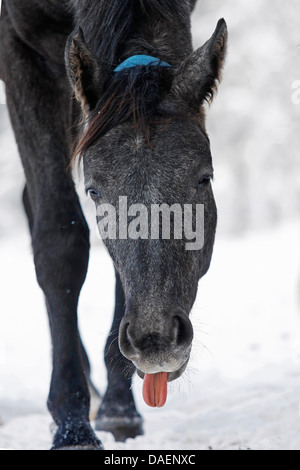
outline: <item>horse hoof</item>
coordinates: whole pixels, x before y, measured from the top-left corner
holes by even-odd
[[[83,420],[78,419],[74,419],[62,423],[57,429],[51,450],[104,450],[101,441],[98,439],[89,423]]]
[[[51,451],[52,450],[58,451],[63,450],[68,450],[66,451],[75,450],[85,451],[88,450],[88,451],[95,450],[103,450],[105,449],[101,446],[98,446],[86,445],[79,446],[81,445],[74,445],[72,446],[56,447],[52,447]]]
[[[114,438],[117,442],[124,442],[130,438],[136,438],[136,437],[144,434],[142,423],[143,421],[141,417],[137,416],[133,418],[119,417],[105,417],[103,416],[96,419],[96,430],[99,431],[109,432],[113,434]]]

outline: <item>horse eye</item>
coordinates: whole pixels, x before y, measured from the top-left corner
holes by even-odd
[[[198,179],[195,185],[196,188],[200,188],[199,187],[209,183],[211,181],[212,177],[213,176],[207,175],[205,175]]]
[[[87,193],[93,200],[101,198],[101,193],[97,190],[93,188],[90,188],[86,191]]]

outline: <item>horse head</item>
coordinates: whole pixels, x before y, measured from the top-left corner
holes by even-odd
[[[74,153],[82,158],[86,191],[95,203],[97,219],[103,239],[122,282],[125,298],[126,308],[119,332],[119,346],[123,355],[132,362],[141,377],[145,376],[153,389],[160,389],[154,397],[146,390],[147,401],[151,404],[164,403],[164,383],[178,378],[185,370],[191,352],[193,329],[189,316],[196,298],[198,281],[208,270],[212,255],[217,219],[217,212],[212,188],[213,168],[210,144],[205,125],[205,103],[212,100],[219,82],[226,52],[227,30],[225,20],[220,20],[213,35],[205,44],[190,55],[177,67],[158,59],[135,64],[125,61],[117,67],[101,62],[91,51],[80,30],[76,30],[69,39],[66,49],[67,70],[75,95],[81,106],[84,125]]]

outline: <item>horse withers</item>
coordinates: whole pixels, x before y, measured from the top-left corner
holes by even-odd
[[[7,103],[26,177],[23,200],[30,227],[37,279],[44,293],[50,322],[53,351],[53,369],[48,402],[48,407],[57,426],[52,449],[101,449],[102,445],[89,422],[91,380],[89,362],[79,335],[77,321],[77,303],[88,267],[89,232],[72,179],[72,165],[76,158],[82,159],[86,191],[95,203],[98,226],[115,267],[116,277],[116,299],[114,319],[105,348],[108,385],[96,418],[96,429],[112,432],[118,441],[142,434],[142,419],[135,406],[131,388],[132,375],[136,371],[144,381],[143,392],[145,402],[151,406],[163,406],[167,397],[167,384],[181,375],[187,366],[192,344],[193,330],[189,317],[196,296],[198,281],[208,271],[214,243],[217,215],[211,184],[213,170],[209,139],[205,127],[205,102],[211,100],[220,77],[226,51],[227,31],[225,20],[220,20],[212,37],[199,50],[193,51],[190,16],[196,0],[110,0],[44,0],[3,0],[0,27],[0,75],[6,85]],[[166,208],[169,225],[164,226]],[[154,229],[152,214],[157,215]]]

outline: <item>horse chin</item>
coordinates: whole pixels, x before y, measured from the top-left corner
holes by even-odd
[[[188,362],[188,359],[177,371],[172,372],[168,372],[168,377],[167,381],[170,382],[174,381],[175,380],[181,376],[184,372],[187,366]],[[145,373],[140,370],[137,368],[136,367],[136,371],[139,377],[143,380],[145,376]]]

